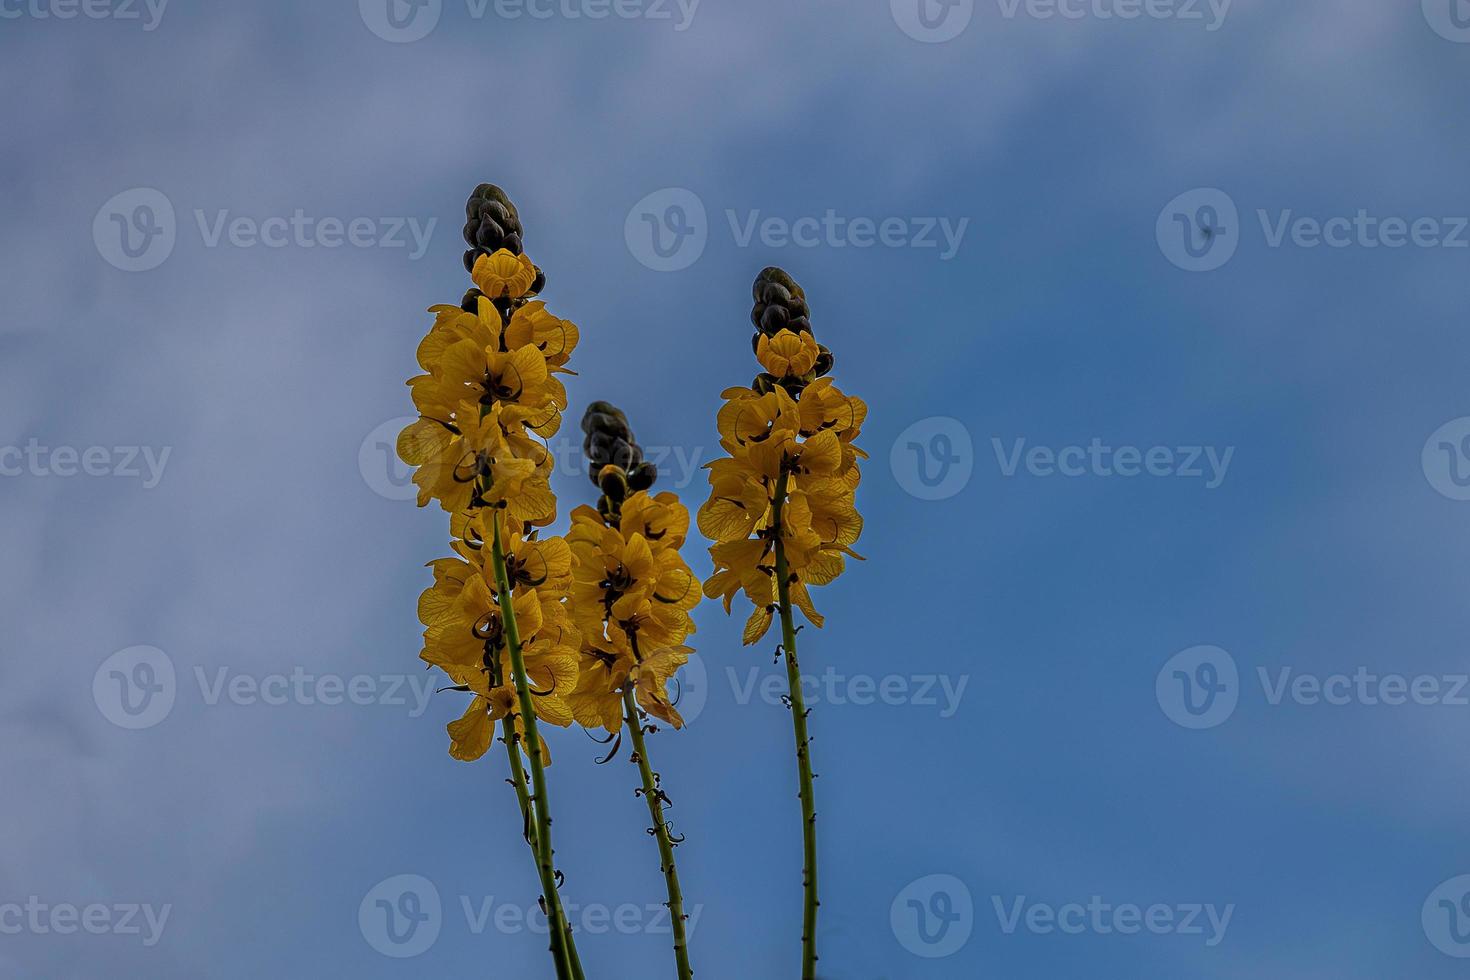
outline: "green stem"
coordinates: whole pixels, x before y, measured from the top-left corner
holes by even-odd
[[[512,591],[503,554],[499,514],[492,517],[493,535],[491,558],[496,579],[501,615],[525,737],[526,750],[530,763],[536,833],[533,844],[549,922],[550,946],[559,980],[573,980],[570,952],[561,940],[569,931],[559,897],[554,873],[547,785],[535,712],[516,620],[514,615]]]
[[[693,976],[689,961],[683,898],[674,857],[674,845],[663,817],[662,794],[648,758],[643,730],[631,681],[622,691],[627,725],[633,742],[634,758],[639,767],[645,800],[648,806],[660,852],[661,866],[665,878],[672,924],[674,949],[679,980],[689,980]]]
[[[515,788],[523,819],[527,840],[534,854],[539,854],[538,834],[525,772],[512,719],[508,716],[502,719],[503,740],[507,747],[512,777],[511,782]],[[565,927],[562,934],[562,939],[568,952],[573,980],[585,980],[570,924],[563,911],[561,918]],[[560,905],[559,894],[556,901]]]
[[[784,471],[778,482],[773,508],[772,522],[775,535],[775,558],[779,607],[799,773],[799,796],[802,807],[804,863],[803,883],[804,897],[802,943],[802,980],[816,980],[816,932],[818,901],[818,884],[815,801],[806,709],[802,692],[790,591],[790,573],[785,553],[781,520],[788,484],[788,476]]]

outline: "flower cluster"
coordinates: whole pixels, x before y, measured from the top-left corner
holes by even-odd
[[[763,371],[749,388],[728,388],[717,420],[721,443],[728,456],[709,464],[711,495],[698,514],[698,528],[715,543],[710,550],[716,570],[703,586],[706,596],[722,598],[728,613],[735,595],[742,591],[755,607],[742,635],[746,645],[756,642],[768,632],[777,608],[775,545],[779,538],[784,552],[791,600],[819,628],[823,621],[815,609],[807,587],[828,584],[844,571],[846,555],[861,559],[852,549],[864,526],[854,504],[860,477],[857,461],[867,455],[854,445],[868,410],[861,399],[843,394],[826,375],[833,365],[832,353],[814,339],[804,292],[783,270],[768,267],[755,279],[753,320],[758,329],[752,343]]]
[[[679,553],[689,531],[689,513],[672,492],[649,493],[657,469],[643,458],[622,413],[604,401],[591,404],[583,422],[592,479],[603,492],[597,508],[581,506],[573,510],[567,540],[573,555],[571,602],[574,623],[582,639],[580,675],[570,701],[576,721],[586,727],[602,727],[611,733],[621,731],[623,716],[622,689],[632,684],[640,708],[678,728],[684,723],[667,694],[667,684],[693,651],[683,642],[696,630],[690,612],[702,598],[699,582]]]
[[[526,535],[498,509],[485,508],[454,520],[456,556],[431,562],[435,583],[422,593],[419,603],[420,621],[425,625],[423,661],[446,672],[456,688],[475,695],[462,718],[448,725],[453,758],[471,762],[483,756],[492,742],[494,722],[511,717],[518,735],[524,738],[507,643],[507,626],[494,573],[484,552],[493,530],[485,522],[499,519],[514,618],[538,719],[565,728],[572,723],[571,697],[577,685],[581,637],[565,604],[572,584],[572,553],[565,539],[556,537],[542,540]],[[544,742],[540,751],[550,758]]]
[[[475,258],[472,274],[476,285],[461,306],[434,306],[435,321],[416,353],[423,373],[408,381],[420,417],[399,435],[398,452],[403,461],[418,468],[414,475],[420,507],[436,498],[447,512],[458,514],[484,505],[507,506],[515,519],[542,527],[555,519],[555,499],[548,484],[555,462],[541,441],[557,433],[567,402],[566,390],[559,379],[580,337],[575,325],[548,312],[543,302],[531,298],[542,276],[526,256],[504,248]]]
[[[568,699],[576,685],[580,639],[566,606],[571,584],[571,551],[561,538],[538,540],[535,530],[555,521],[557,505],[549,483],[555,460],[543,442],[559,429],[568,398],[560,378],[579,339],[577,326],[550,313],[536,296],[545,278],[522,251],[520,221],[501,189],[487,183],[477,188],[467,204],[466,261],[476,285],[459,306],[433,306],[434,322],[417,350],[421,373],[408,382],[419,417],[399,434],[398,453],[415,471],[419,507],[435,499],[450,516],[456,557],[433,561],[434,582],[418,603],[425,639],[421,658],[446,672],[457,689],[475,694],[468,712],[449,727],[453,757],[476,760],[489,748],[494,720],[509,718],[522,735],[514,678],[508,662],[509,618],[515,621],[537,717],[564,727],[573,721]],[[509,582],[503,590],[489,554],[491,540],[500,541]],[[513,617],[500,607],[503,597],[513,605]]]

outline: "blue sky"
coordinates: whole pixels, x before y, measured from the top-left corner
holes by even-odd
[[[380,441],[402,415],[425,307],[462,295],[460,207],[477,181],[500,182],[517,201],[554,310],[581,325],[572,412],[600,397],[625,407],[642,442],[665,453],[665,485],[699,503],[721,389],[749,382],[749,283],[763,265],[781,264],[804,284],[839,384],[867,401],[864,563],[816,596],[829,625],[802,633],[804,666],[823,682],[813,712],[823,872],[823,975],[854,980],[992,977],[1437,978],[1463,974],[1470,869],[1465,547],[1470,423],[1464,87],[1470,76],[1469,11],[1441,3],[1019,3],[918,3],[532,2],[379,3],[133,4],[0,1],[1,156],[0,640],[0,976],[549,976],[542,940],[519,923],[537,891],[500,755],[467,767],[448,758],[442,725],[463,708],[452,693],[421,700],[415,598],[446,546],[443,516],[405,503]],[[740,649],[739,624],[711,604],[699,608],[693,724],[650,745],[674,803],[696,971],[705,980],[795,975],[801,857],[788,713],[761,685],[780,674],[769,645]],[[626,758],[603,767],[580,732],[554,733],[557,850],[593,977],[671,974],[656,856]],[[371,910],[405,876],[439,897],[438,934],[412,959],[384,955]],[[593,495],[570,454],[556,485],[564,513]],[[138,715],[122,711],[117,678],[164,686]]]

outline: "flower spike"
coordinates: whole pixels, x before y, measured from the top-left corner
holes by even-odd
[[[752,288],[752,349],[763,370],[748,388],[729,388],[717,420],[722,446],[729,455],[709,464],[711,494],[698,513],[699,528],[711,541],[715,572],[704,584],[705,596],[722,599],[728,613],[736,596],[743,594],[752,607],[742,638],[747,645],[761,641],[779,616],[783,638],[775,656],[786,661],[789,693],[781,698],[792,710],[803,824],[802,980],[816,977],[816,921],[818,905],[814,788],[807,727],[810,711],[803,703],[794,609],[819,628],[824,622],[811,600],[809,587],[829,584],[842,573],[863,525],[855,505],[859,460],[866,455],[854,445],[868,410],[860,399],[843,394],[828,377],[835,363],[832,351],[815,340],[807,297],[801,286],[784,270],[769,266],[757,276]]]

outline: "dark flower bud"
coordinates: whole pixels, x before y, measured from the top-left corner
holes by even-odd
[[[631,470],[643,461],[642,449],[638,444],[619,439],[614,443],[612,459],[613,463],[626,470]]]
[[[472,288],[464,294],[461,305],[461,309],[468,313],[477,314],[479,309],[478,302],[483,295],[482,291],[477,288]]]
[[[763,269],[757,278],[757,287],[754,294],[756,299],[761,299],[764,285],[768,283],[775,283],[785,287],[792,296],[804,297],[804,293],[800,287],[786,272],[778,267],[771,266]]]
[[[752,388],[761,395],[767,394],[773,391],[779,379],[768,373],[762,373],[755,378],[752,384]]]
[[[467,221],[464,230],[465,241],[471,248],[465,259],[467,269],[472,270],[475,259],[482,254],[491,254],[503,248],[517,255],[522,253],[523,230],[516,209],[502,190],[492,184],[481,184],[472,193],[466,205]]]
[[[604,495],[610,499],[619,502],[626,498],[629,488],[628,474],[620,467],[615,465],[606,465],[601,468],[597,477],[597,482]]]
[[[768,305],[785,305],[791,303],[792,297],[790,291],[779,283],[769,282],[764,285],[759,300]]]
[[[606,495],[598,499],[597,509],[599,514],[608,525],[616,527],[619,522],[619,514],[612,501]]]
[[[752,323],[760,332],[773,336],[783,329],[811,333],[808,308],[802,288],[780,268],[768,267],[756,279],[752,289],[755,302],[752,312]]]
[[[588,434],[584,442],[584,448],[590,460],[601,461],[604,465],[611,460],[613,444],[618,437],[613,433],[602,431],[596,431]]]
[[[584,442],[584,451],[592,465],[594,482],[598,482],[597,468],[612,465],[627,471],[634,470],[643,460],[642,451],[635,441],[624,414],[614,406],[606,402],[599,401],[588,405],[582,420],[582,428],[586,435]]]
[[[482,246],[488,246],[492,244],[502,244],[506,236],[505,230],[491,216],[483,216],[476,230],[475,242]]]
[[[819,345],[819,354],[815,362],[814,371],[816,377],[823,377],[830,373],[834,365],[834,356],[830,350],[824,345]]]
[[[628,475],[628,486],[635,491],[645,491],[651,488],[657,479],[657,468],[652,462],[644,461],[637,465]]]
[[[581,424],[584,433],[590,433],[595,430],[609,430],[615,427],[620,427],[620,431],[629,431],[628,423],[624,414],[609,402],[603,401],[594,401],[586,408]]]

